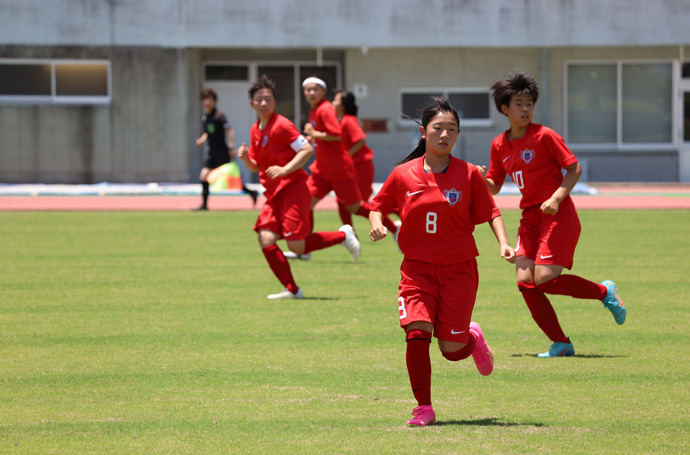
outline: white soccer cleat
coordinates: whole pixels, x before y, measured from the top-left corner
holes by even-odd
[[[310,253],[302,254],[298,254],[291,251],[283,251],[283,254],[285,258],[289,259],[310,260],[311,256],[311,254]]]
[[[303,299],[303,293],[299,287],[297,293],[293,294],[286,288],[284,290],[278,293],[268,295],[267,298],[271,300],[280,299]]]
[[[343,225],[338,230],[345,233],[346,237],[342,244],[348,251],[352,255],[353,259],[358,260],[360,256],[361,252],[361,246],[351,225]]]

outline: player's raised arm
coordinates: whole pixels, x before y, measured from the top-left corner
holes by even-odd
[[[242,143],[240,147],[239,147],[237,151],[238,155],[238,158],[242,160],[250,171],[255,173],[259,171],[259,168],[256,162],[249,157],[248,148],[246,143]]]
[[[487,177],[487,167],[483,165],[475,165],[481,174],[484,179],[491,194],[494,195],[498,194],[500,192],[501,186],[496,184],[492,179]]]
[[[557,213],[560,204],[566,196],[568,196],[579,179],[582,173],[582,169],[578,161],[566,167],[566,173],[560,186],[553,194],[550,198],[543,202],[540,209],[543,213],[552,215]]]

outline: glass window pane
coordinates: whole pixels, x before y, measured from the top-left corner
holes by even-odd
[[[421,115],[425,107],[431,103],[431,97],[436,96],[443,96],[442,91],[437,93],[402,93],[402,112],[400,118],[402,120],[410,120],[405,115],[417,120],[421,122]]]
[[[205,67],[205,79],[208,81],[247,81],[249,76],[248,70],[248,66],[244,65],[209,65]]]
[[[686,63],[688,62],[682,64],[682,77],[685,78],[690,78],[690,63]]]
[[[98,63],[94,64],[55,64],[56,90],[56,96],[108,96],[108,68],[107,64]]]
[[[326,97],[328,100],[332,100],[334,91],[340,88],[336,86],[337,79],[336,74],[336,68],[333,66],[301,66],[299,70],[300,76],[299,83],[301,91],[301,82],[308,77],[313,76],[320,78],[327,84],[327,92]],[[303,93],[300,93],[301,107],[301,116],[298,127],[301,130],[304,124],[308,122],[310,106],[306,100]]]
[[[617,70],[616,65],[569,65],[568,70],[567,104],[568,122],[568,141],[574,143],[617,143]]]
[[[451,104],[457,111],[461,120],[485,120],[490,119],[490,100],[489,93],[450,93],[448,97]]]
[[[0,64],[0,95],[29,96],[51,96],[51,64]]]
[[[275,112],[295,122],[295,95],[294,66],[258,66],[258,76],[265,75],[272,79],[275,83],[276,101],[276,107]],[[298,97],[302,97],[302,93],[298,93]]]
[[[624,143],[672,143],[672,64],[624,64],[622,70],[622,82],[623,110],[622,115],[623,125],[622,138]]]

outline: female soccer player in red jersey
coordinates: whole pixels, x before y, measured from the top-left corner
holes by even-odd
[[[357,185],[354,162],[349,153],[343,149],[341,142],[342,136],[342,129],[333,105],[325,99],[326,91],[326,85],[324,81],[315,77],[309,77],[303,82],[304,94],[311,107],[309,116],[310,122],[305,125],[304,133],[313,140],[316,158],[310,167],[311,173],[307,182],[312,198],[312,208],[332,190],[350,213],[365,217],[369,216],[370,204],[363,200]],[[384,215],[384,224],[392,232],[397,232],[397,225],[389,218]]]
[[[339,231],[312,233],[310,201],[311,197],[306,184],[307,174],[302,168],[314,151],[312,147],[288,119],[275,113],[276,101],[273,81],[264,75],[249,90],[250,104],[260,118],[250,129],[250,147],[243,143],[238,150],[238,155],[252,172],[259,172],[260,181],[265,189],[266,203],[262,206],[254,229],[258,234],[258,241],[272,271],[285,288],[282,292],[269,295],[268,299],[302,298],[302,292],[295,282],[288,262],[275,242],[284,237],[290,250],[300,255],[338,244],[344,245],[354,258],[359,259],[360,245],[351,226],[342,226]]]
[[[422,115],[421,135],[418,147],[394,169],[372,202],[370,239],[376,242],[387,235],[387,229],[382,223],[382,214],[395,207],[399,207],[402,223],[398,239],[403,258],[398,296],[401,327],[406,331],[406,362],[413,393],[418,404],[408,425],[424,426],[436,422],[431,400],[431,370],[429,350],[432,334],[437,338],[442,355],[452,362],[472,356],[481,375],[489,375],[493,369],[493,355],[486,342],[480,326],[471,320],[478,285],[477,250],[473,235],[475,225],[488,222],[499,243],[501,256],[510,262],[514,262],[514,252],[509,244],[500,213],[487,189],[481,174],[476,167],[450,155],[459,135],[459,117],[445,97],[434,97],[434,103],[425,109]]]
[[[513,72],[492,85],[493,99],[499,112],[509,117],[510,129],[494,139],[491,146],[490,166],[487,174],[485,166],[479,166],[491,193],[495,195],[500,191],[506,175],[510,175],[522,194],[520,206],[523,210],[517,236],[516,255],[517,285],[535,321],[553,343],[548,352],[540,353],[538,357],[572,356],[574,352],[573,344],[562,330],[554,310],[546,294],[568,295],[576,298],[601,300],[606,308],[610,310],[618,324],[623,324],[626,317],[626,308],[613,282],[608,280],[598,284],[574,275],[562,275],[563,268],[572,269],[574,253],[581,229],[576,209],[569,194],[582,173],[580,165],[561,137],[551,129],[531,122],[539,92],[535,80],[525,72]]]
[[[352,157],[355,166],[356,182],[363,201],[368,201],[373,192],[372,185],[374,180],[375,172],[373,160],[374,152],[366,143],[367,139],[357,117],[358,108],[354,94],[348,91],[335,91],[333,103],[342,130],[341,141],[343,149]],[[338,201],[339,214],[343,224],[352,224],[352,214],[347,210],[342,202]],[[398,228],[401,221],[395,221],[394,223]]]

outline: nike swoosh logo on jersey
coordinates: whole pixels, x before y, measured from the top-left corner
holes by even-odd
[[[510,157],[509,155],[508,157],[504,158],[502,162],[503,162],[507,161]]]
[[[552,255],[540,255],[540,259],[546,259],[551,258],[554,256]]]
[[[423,190],[416,191],[414,192],[410,192],[408,189],[407,194],[408,198],[409,197],[415,194],[417,194],[423,192]]]
[[[460,334],[466,332],[464,331],[454,331],[454,329],[451,329],[451,334]]]

